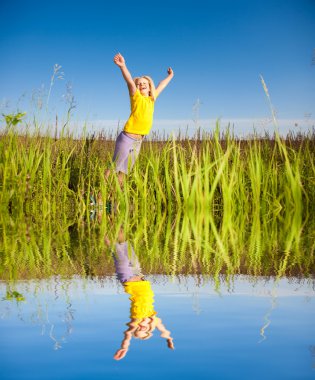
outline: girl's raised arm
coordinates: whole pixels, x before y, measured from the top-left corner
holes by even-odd
[[[120,67],[122,74],[127,84],[129,91],[130,96],[133,96],[136,91],[136,86],[128,69],[127,68],[124,57],[119,53],[115,55],[114,59],[114,63],[118,66]]]
[[[173,72],[172,68],[168,68],[167,73],[168,71],[168,76],[159,83],[156,89],[156,97],[162,92],[169,83],[173,77],[174,76],[174,72]]]
[[[117,350],[114,356],[115,361],[116,360],[120,360],[123,358],[124,358],[128,351],[130,345],[131,337],[132,339],[132,334],[136,328],[137,327],[131,324],[133,322],[129,322],[131,323],[128,323],[129,327],[124,333],[124,339],[123,339],[121,344],[121,348]]]
[[[173,339],[171,336],[171,332],[165,328],[165,327],[163,324],[161,319],[157,317],[156,319],[157,321],[156,327],[161,333],[161,337],[165,338],[167,340],[167,344],[168,348],[173,349],[174,349],[174,346]]]

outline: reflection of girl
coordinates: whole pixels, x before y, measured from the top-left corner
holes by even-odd
[[[116,252],[114,255],[116,273],[119,280],[123,285],[126,293],[130,295],[131,306],[130,309],[130,322],[126,324],[128,327],[124,334],[120,349],[118,349],[113,358],[119,360],[124,358],[129,348],[130,342],[133,337],[143,340],[149,339],[152,335],[154,330],[157,329],[161,332],[161,336],[167,340],[167,344],[170,349],[174,349],[173,340],[170,335],[170,331],[167,330],[162,323],[162,320],[158,317],[153,305],[154,301],[154,294],[151,288],[150,282],[146,280],[141,273],[141,269],[136,255],[131,246],[126,242],[116,243]]]

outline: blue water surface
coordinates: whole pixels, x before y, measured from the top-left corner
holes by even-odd
[[[113,360],[113,355],[120,346],[129,317],[130,301],[122,286],[111,277],[94,280],[76,278],[69,280],[54,278],[47,280],[20,282],[16,284],[16,290],[24,296],[25,301],[5,300],[7,285],[0,282],[1,299],[0,342],[0,376],[1,380],[74,379],[158,379],[162,378],[207,379],[315,379],[315,373],[315,303],[314,283],[309,280],[286,279],[278,280],[238,276],[228,285],[223,280],[219,288],[209,279],[201,282],[191,275],[178,278],[151,275],[149,279],[155,295],[155,310],[173,339],[175,350],[169,349],[165,340],[157,330],[149,340],[132,339],[128,354],[120,361]]]

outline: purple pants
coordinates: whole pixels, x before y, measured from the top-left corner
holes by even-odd
[[[141,268],[137,257],[132,247],[127,241],[123,243],[116,243],[116,253],[113,254],[116,272],[117,277],[119,281],[123,283],[127,281],[131,278],[135,276],[142,276],[141,272]]]
[[[142,140],[138,140],[126,135],[123,131],[118,136],[116,140],[115,149],[113,157],[113,161],[115,164],[116,172],[121,172],[127,174],[132,168],[139,154],[142,142]]]

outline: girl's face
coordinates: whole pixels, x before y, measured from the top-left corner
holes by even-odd
[[[143,78],[139,78],[137,81],[136,86],[139,90],[141,94],[141,95],[145,96],[149,96],[150,88],[149,81],[147,79]]]
[[[151,334],[151,333],[154,329],[153,322],[153,318],[144,318],[138,325],[138,326],[135,332],[134,331],[134,336],[141,339],[148,338]]]

